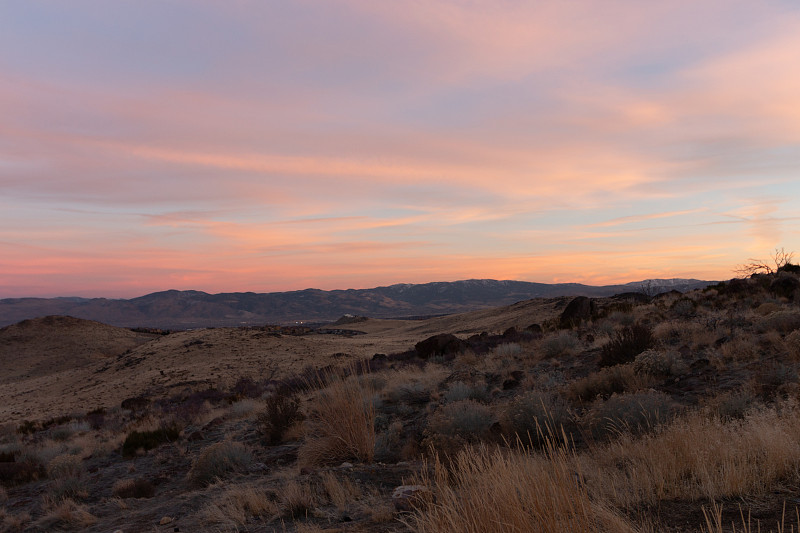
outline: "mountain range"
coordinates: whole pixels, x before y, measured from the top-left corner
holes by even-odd
[[[405,318],[450,314],[509,304],[528,299],[544,297],[579,296],[601,297],[627,292],[644,292],[650,295],[671,290],[685,291],[706,286],[714,282],[691,279],[660,279],[605,286],[592,286],[575,283],[548,284],[505,280],[474,279],[451,282],[437,282],[421,284],[398,284],[368,289],[326,290],[312,289],[284,292],[263,293],[245,292],[211,294],[200,291],[167,290],[129,299],[85,298],[76,297],[0,299],[0,327],[31,318],[53,315],[64,315],[93,320],[116,326],[173,329],[186,329],[204,327],[247,326],[304,322],[329,323],[344,315],[368,316],[375,318]]]

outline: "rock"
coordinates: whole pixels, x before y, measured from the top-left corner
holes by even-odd
[[[427,505],[433,501],[433,495],[431,491],[427,486],[421,485],[403,485],[395,488],[392,494],[391,498],[396,511],[401,512],[412,512],[417,508]]]
[[[435,356],[455,356],[455,354],[462,352],[467,348],[467,343],[454,335],[450,334],[440,334],[428,338],[415,344],[415,350],[420,358],[425,359]]]
[[[200,430],[193,431],[187,438],[188,441],[197,441],[204,440],[204,437],[205,438],[203,434]]]
[[[123,400],[120,408],[133,411],[140,411],[145,409],[150,405],[150,400],[147,398],[139,396],[140,397],[134,397]]]
[[[159,521],[159,525],[165,525],[170,524],[173,520],[173,518],[166,516],[165,516]]]
[[[340,466],[340,468],[352,468],[353,466],[353,464],[349,462],[343,462]]]
[[[534,323],[526,327],[525,329],[526,331],[535,335],[539,335],[543,334],[543,329],[540,324],[536,323]]]
[[[584,296],[579,296],[570,301],[562,313],[559,320],[560,324],[562,328],[571,328],[580,325],[582,322],[590,319],[595,311],[596,307],[594,300]]]

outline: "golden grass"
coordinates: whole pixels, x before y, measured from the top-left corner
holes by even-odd
[[[250,517],[257,517],[272,518],[279,514],[278,506],[266,491],[253,485],[240,485],[229,488],[221,495],[209,504],[202,510],[201,515],[207,522],[232,526],[240,526],[245,525]]]
[[[43,506],[45,514],[36,522],[47,530],[51,530],[53,527],[64,528],[86,528],[96,523],[98,519],[88,511],[86,506],[78,504],[74,501],[70,499],[54,500],[45,497],[43,501]]]
[[[711,508],[708,510],[703,506],[703,513],[705,521],[703,529],[703,533],[725,533],[724,524],[722,513],[723,507],[715,502],[712,502]],[[762,527],[758,520],[754,526],[750,512],[749,511],[746,518],[740,505],[739,511],[740,524],[738,528],[736,523],[732,521],[731,526],[731,533],[743,533],[762,532]],[[789,524],[787,529],[786,516],[786,507],[784,501],[784,507],[781,519],[776,525],[776,529],[765,530],[764,533],[791,533],[800,532],[800,511],[796,506],[795,511],[797,529],[794,524]]]
[[[332,376],[329,383],[312,402],[308,418],[305,423],[306,437],[298,452],[298,462],[301,467],[334,463],[338,461],[355,460],[365,462],[373,462],[376,435],[374,425],[375,412],[372,401],[373,393],[354,377],[344,379]]]
[[[427,505],[420,504],[418,512],[405,519],[412,530],[425,533],[501,531],[529,532],[562,531],[590,533],[611,532],[632,533],[637,531],[627,520],[598,498],[591,497],[584,483],[576,456],[562,447],[553,446],[551,441],[543,456],[521,449],[512,452],[499,450],[492,452],[483,447],[465,449],[457,454],[449,469],[438,457],[434,458],[432,479],[424,475],[419,483],[435,488],[436,501]]]
[[[750,413],[744,419],[726,422],[702,413],[696,413],[663,428],[653,434],[638,438],[624,434],[617,440],[584,456],[584,470],[587,474],[587,482],[594,492],[607,495],[618,505],[628,508],[644,503],[654,504],[663,499],[715,499],[767,493],[785,482],[800,481],[800,414],[796,406],[789,405],[782,408]]]
[[[332,504],[340,511],[345,511],[349,505],[360,499],[361,494],[360,488],[348,479],[338,477],[333,473],[328,471],[322,474],[322,484]]]

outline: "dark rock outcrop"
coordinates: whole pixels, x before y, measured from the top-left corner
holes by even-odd
[[[592,316],[596,309],[596,305],[593,299],[584,296],[580,296],[571,300],[560,316],[559,323],[562,328],[570,328],[578,326],[584,321],[589,320]]]
[[[415,350],[420,358],[425,359],[435,356],[454,356],[458,353],[462,352],[469,346],[466,342],[451,334],[440,334],[428,338],[415,344]]]

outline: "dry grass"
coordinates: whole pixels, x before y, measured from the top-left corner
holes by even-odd
[[[229,488],[221,495],[205,507],[201,513],[202,517],[210,523],[221,524],[229,527],[244,526],[250,517],[273,518],[279,514],[279,508],[271,494],[264,490],[253,485],[240,485]]]
[[[70,499],[55,501],[45,497],[43,504],[45,513],[37,522],[38,525],[45,528],[45,530],[51,530],[55,528],[78,529],[89,527],[97,522],[97,517],[91,514],[84,505],[81,505]]]
[[[703,513],[705,520],[705,524],[703,529],[703,533],[725,533],[722,505],[712,502],[711,508],[708,510],[703,506]],[[738,528],[736,522],[731,523],[732,533],[749,533],[756,532],[761,533],[762,529],[760,522],[756,521],[755,527],[749,511],[746,518],[740,505],[739,510],[740,525]],[[785,502],[783,512],[781,519],[776,525],[776,529],[765,530],[765,533],[793,533],[796,531],[800,532],[800,511],[796,506],[795,510],[796,522],[797,527],[793,524],[788,524],[787,530]]]
[[[306,423],[306,438],[298,453],[298,462],[301,467],[335,463],[339,461],[354,460],[365,462],[372,462],[374,455],[376,435],[374,426],[375,412],[372,400],[373,392],[362,385],[361,381],[353,377],[342,379],[333,376],[328,386],[319,393],[312,403]]]
[[[456,456],[451,471],[436,457],[432,466],[434,473],[432,479],[423,476],[421,483],[435,488],[436,501],[426,506],[420,505],[418,512],[408,518],[407,524],[415,531],[427,533],[497,531],[534,532],[550,531],[591,532],[633,532],[637,531],[626,519],[597,498],[591,498],[582,480],[575,455],[560,447],[550,444],[543,456],[522,450],[507,452],[500,451],[490,452],[483,448],[467,448]]]
[[[360,499],[361,491],[359,487],[346,478],[339,478],[332,472],[329,471],[322,474],[322,484],[328,497],[333,505],[340,511],[345,511],[349,505]]]
[[[26,512],[15,514],[9,513],[6,509],[0,508],[0,530],[4,533],[9,532],[23,531],[25,527],[31,520],[31,516]]]
[[[796,406],[787,406],[780,410],[772,409],[748,414],[744,419],[725,422],[718,418],[696,413],[663,428],[654,434],[637,439],[629,435],[623,435],[618,440],[587,455],[589,463],[584,464],[588,483],[596,492],[607,494],[619,505],[628,508],[644,503],[654,504],[663,499],[715,499],[767,493],[783,483],[800,481],[800,418]]]
[[[253,461],[253,456],[249,449],[241,443],[230,441],[223,441],[212,445],[204,449],[195,461],[188,475],[189,479],[196,485],[203,486],[208,485],[220,479],[224,479],[236,473],[245,472]]]
[[[307,483],[303,483],[292,480],[287,483],[281,494],[281,508],[284,516],[288,516],[295,518],[306,516],[313,510],[316,504],[316,499],[312,487]]]

